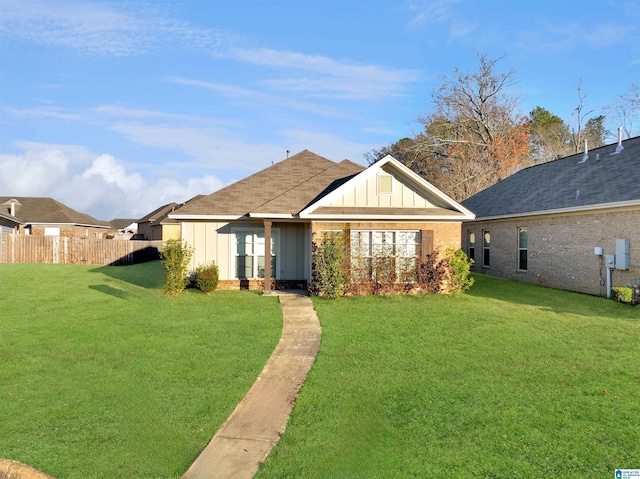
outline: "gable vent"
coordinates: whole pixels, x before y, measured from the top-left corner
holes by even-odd
[[[378,176],[378,195],[391,195],[393,192],[393,177],[390,175],[382,174]]]

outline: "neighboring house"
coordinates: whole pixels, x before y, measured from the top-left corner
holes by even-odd
[[[19,233],[19,228],[22,223],[19,219],[9,213],[6,213],[0,210],[0,235],[15,234]]]
[[[168,218],[168,214],[177,208],[178,204],[174,202],[158,208],[137,221],[138,225],[138,234],[141,239],[150,240],[166,240],[181,237],[179,222]]]
[[[336,163],[306,150],[212,194],[196,198],[168,215],[181,223],[183,240],[195,249],[191,267],[215,261],[219,268],[221,288],[271,289],[273,279],[277,288],[304,288],[311,280],[312,235],[326,231],[347,231],[351,241],[358,240],[361,254],[372,256],[383,247],[406,257],[430,254],[434,250],[443,251],[446,247],[460,248],[461,221],[473,219],[473,214],[391,157],[386,157],[367,168],[346,160]]]
[[[181,239],[181,221],[168,217],[173,211],[182,206],[203,196],[204,195],[198,195],[182,204],[172,203],[162,206],[153,211],[144,217],[138,220],[138,228],[137,232],[139,237],[146,240],[161,240],[165,241],[171,239]]]
[[[133,219],[117,218],[109,221],[113,229],[117,231],[117,233],[113,232],[112,239],[125,240],[129,240],[137,233],[138,227],[137,220]]]
[[[133,234],[137,233],[138,228],[137,219],[127,219],[119,218],[117,219],[113,219],[109,222],[114,229],[118,230],[118,234]]]
[[[605,295],[607,278],[606,255],[616,255],[616,268],[611,270],[612,286],[624,286],[640,276],[640,136],[546,163],[524,169],[462,202],[464,206],[476,214],[476,220],[464,224],[462,241],[465,252],[475,260],[474,271],[545,286],[597,295]],[[628,244],[627,265],[621,249]]]
[[[104,238],[112,229],[110,224],[74,210],[67,206],[51,198],[29,197],[0,197],[1,213],[15,217],[21,222],[18,233],[25,234],[52,236]]]

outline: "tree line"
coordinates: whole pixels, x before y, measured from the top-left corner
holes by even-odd
[[[580,80],[577,87],[577,105],[573,112],[571,124],[539,105],[526,115],[519,113],[519,99],[510,89],[516,82],[515,71],[498,72],[497,65],[503,58],[492,59],[484,55],[478,55],[479,63],[475,69],[466,72],[456,68],[452,74],[441,77],[441,84],[433,90],[433,112],[416,119],[422,129],[412,137],[403,138],[387,146],[367,152],[364,156],[370,164],[389,154],[456,200],[460,202],[525,167],[546,162],[582,151],[585,139],[589,149],[602,146],[611,134],[605,125],[606,114],[594,115],[595,110],[588,108],[585,103],[586,95]],[[626,92],[620,95],[614,104],[602,109],[622,130],[625,137],[630,138],[640,123],[640,87],[633,82]]]

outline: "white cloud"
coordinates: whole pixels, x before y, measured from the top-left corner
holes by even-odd
[[[110,4],[99,2],[85,2],[79,1],[69,2],[29,0],[3,0],[0,21],[0,35],[32,43],[67,47],[90,54],[121,56],[135,55],[162,47],[166,48],[177,44],[191,48],[213,48],[229,35],[216,30],[198,28],[171,18],[167,15],[162,15],[150,5],[143,3],[130,4],[126,3]]]
[[[452,5],[459,3],[460,0],[412,0],[409,4],[409,10],[414,14],[410,24],[415,25],[438,23],[443,23],[451,19],[454,15],[452,11]]]
[[[335,98],[355,100],[369,100],[396,96],[401,94],[407,84],[419,79],[418,71],[409,69],[389,69],[376,65],[358,65],[341,62],[325,56],[304,54],[299,52],[283,51],[265,48],[250,49],[244,48],[236,48],[221,52],[215,52],[215,56],[285,72],[283,77],[271,78],[260,83],[275,89],[289,93],[293,91],[308,94],[320,98]]]
[[[183,180],[176,176],[167,176],[154,179],[143,178],[138,172],[130,171],[123,162],[108,154],[97,155],[82,146],[20,142],[16,145],[21,152],[16,154],[0,154],[0,189],[5,195],[51,197],[81,212],[87,213],[99,219],[108,220],[117,217],[141,217],[163,204],[174,202],[183,202],[198,194],[209,194],[224,186],[223,182],[210,174]]]
[[[48,118],[63,120],[77,121],[85,119],[84,117],[76,112],[68,109],[50,106],[37,107],[20,109],[9,106],[0,106],[0,110],[18,118],[33,118],[37,119]]]
[[[173,83],[202,88],[211,90],[219,93],[228,98],[232,99],[238,104],[254,110],[259,109],[271,109],[275,108],[279,109],[288,108],[294,110],[310,113],[321,116],[346,118],[352,116],[348,111],[321,103],[314,103],[303,101],[294,100],[289,97],[268,94],[250,89],[179,77],[167,77],[166,80]]]

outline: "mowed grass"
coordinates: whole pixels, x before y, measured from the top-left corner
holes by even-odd
[[[208,296],[191,289],[176,299],[162,293],[164,274],[162,263],[154,262],[134,266],[114,267],[51,265],[0,265],[0,452],[0,456],[32,465],[58,478],[179,478],[252,385],[279,340],[282,326],[282,312],[276,297],[268,298],[252,292],[215,292]]]
[[[525,285],[480,275],[469,292],[458,297],[442,296],[348,297],[332,301],[313,298],[324,330],[321,349],[297,401],[287,430],[256,476],[260,478],[576,478],[584,479],[613,477],[616,468],[640,468],[640,309],[588,296]]]

